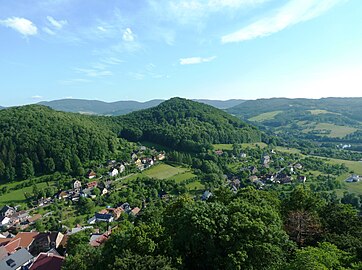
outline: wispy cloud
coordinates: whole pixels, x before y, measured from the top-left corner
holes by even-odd
[[[263,18],[231,34],[225,35],[221,38],[222,43],[239,42],[267,36],[280,31],[286,28],[299,23],[310,20],[319,16],[340,2],[345,0],[290,0],[288,3],[269,16]]]
[[[39,95],[35,95],[30,98],[37,100],[45,98],[44,97]]]
[[[33,24],[33,22],[27,19],[18,17],[12,17],[4,20],[0,20],[0,24],[13,29],[25,36],[29,36],[36,35],[38,31],[37,27]]]
[[[110,76],[114,74],[111,71],[107,70],[92,68],[94,69],[78,68],[74,68],[74,70],[78,73],[83,74],[89,77],[101,77]]]
[[[127,42],[131,42],[135,40],[135,36],[131,29],[130,28],[126,28],[126,29],[123,33],[123,37],[122,35],[123,40]]]
[[[50,16],[47,16],[47,19],[52,26],[57,29],[62,29],[63,27],[63,26],[67,25],[68,22],[65,20],[57,20]]]
[[[217,56],[211,56],[213,57],[201,58],[203,57],[199,57],[181,58],[179,61],[181,65],[199,64],[213,61],[216,57]]]
[[[72,85],[82,83],[90,83],[91,81],[91,80],[80,78],[75,78],[73,79],[63,80],[59,81],[60,84],[65,85]],[[70,96],[68,97],[64,97],[67,98],[74,98]]]
[[[150,7],[161,16],[170,20],[175,21],[175,20],[182,24],[194,23],[198,23],[200,19],[204,19],[213,13],[228,11],[229,12],[236,12],[240,9],[253,7],[265,3],[271,0],[173,0],[165,2],[156,0],[148,0]]]

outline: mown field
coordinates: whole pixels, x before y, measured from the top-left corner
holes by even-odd
[[[325,136],[333,138],[342,138],[349,134],[353,133],[354,132],[358,130],[355,127],[343,126],[327,123],[316,123],[314,124],[310,124],[307,126],[304,127],[306,128],[302,131],[305,133],[313,132],[317,134],[318,135]]]
[[[161,163],[141,172],[134,174],[129,177],[125,178],[123,182],[127,183],[127,182],[136,180],[138,178],[148,177],[149,178],[154,178],[162,180],[173,180],[177,183],[181,183],[186,181],[190,179],[195,179],[195,181],[187,184],[187,188],[191,191],[201,191],[204,189],[204,185],[200,181],[195,178],[197,176],[188,168],[180,167],[176,166],[172,166],[167,164]]]
[[[242,147],[247,148],[245,147],[254,148],[258,147],[263,148],[264,148],[268,145],[262,142],[257,142],[259,143],[241,143]],[[231,150],[233,149],[233,145],[231,144],[213,144],[213,149],[216,150]]]
[[[269,112],[263,113],[253,117],[252,117],[247,120],[254,122],[262,122],[268,120],[274,119],[276,115],[277,115],[283,111],[273,111]]]
[[[16,190],[12,190],[9,192],[1,195],[0,198],[0,205],[10,204],[14,203],[15,204],[21,204],[25,203],[26,198],[25,197],[25,193],[32,194],[33,190],[33,186],[29,186],[31,187],[25,187],[21,189]],[[3,186],[7,185],[10,189],[10,187],[14,187],[22,182],[15,182],[17,183],[6,184],[0,185],[0,190]],[[47,187],[47,183],[43,182],[44,183],[39,183],[35,185],[40,189]],[[54,186],[54,182],[50,182],[49,184]]]

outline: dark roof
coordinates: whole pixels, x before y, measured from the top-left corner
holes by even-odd
[[[0,213],[4,213],[10,209],[15,210],[14,208],[7,205],[5,205],[5,206],[1,208]]]
[[[98,219],[101,220],[108,220],[114,217],[112,216],[114,215],[109,214],[105,214],[95,213],[95,217],[98,221]]]
[[[27,250],[22,248],[22,249],[19,250],[0,261],[0,268],[1,270],[5,270],[12,269],[10,270],[16,269],[22,266],[26,263],[34,257],[27,251]]]
[[[55,255],[50,253],[40,253],[36,258],[30,268],[30,270],[60,270],[64,261],[64,257]]]

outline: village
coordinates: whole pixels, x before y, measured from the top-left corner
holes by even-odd
[[[37,223],[42,219],[52,215],[52,211],[46,211],[45,215],[40,214],[40,209],[45,209],[55,203],[77,203],[83,198],[93,200],[100,196],[107,196],[116,190],[116,183],[126,177],[125,174],[126,167],[134,166],[138,171],[142,171],[165,159],[165,152],[147,151],[153,154],[145,157],[144,152],[148,149],[144,146],[140,146],[139,150],[135,151],[131,154],[130,161],[124,162],[113,160],[108,160],[106,166],[107,170],[107,174],[99,175],[93,170],[89,170],[86,174],[86,183],[76,179],[71,183],[72,188],[67,190],[60,190],[52,197],[42,198],[37,200],[33,208],[26,210],[20,210],[18,207],[6,205],[0,209],[0,227],[2,231],[0,234],[0,270],[13,269],[37,269],[41,266],[44,269],[60,269],[66,254],[66,244],[69,236],[86,230],[90,231],[89,238],[89,245],[93,247],[98,247],[108,239],[114,229],[117,228],[117,221],[128,216],[137,216],[142,209],[139,207],[133,207],[127,202],[119,202],[119,204],[112,206],[108,206],[96,212],[87,221],[84,225],[78,224],[72,228],[62,225],[62,232],[58,231],[49,231],[45,232],[37,231]]]

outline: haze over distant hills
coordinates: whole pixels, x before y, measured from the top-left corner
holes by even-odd
[[[86,114],[111,115],[121,115],[140,110],[149,108],[154,107],[165,101],[160,99],[151,100],[146,102],[130,101],[105,102],[97,100],[69,99],[62,99],[46,102],[40,102],[39,104],[43,105],[48,106],[56,110],[64,111],[69,112],[74,112]],[[195,101],[210,105],[217,108],[221,109],[225,109],[230,108],[243,102],[245,100],[237,99],[228,100],[224,101],[220,100],[195,99]]]

